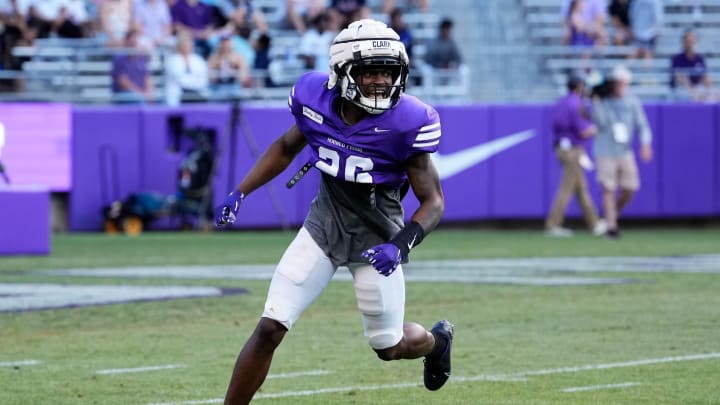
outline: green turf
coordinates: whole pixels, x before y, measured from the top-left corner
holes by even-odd
[[[278,350],[270,374],[325,370],[327,375],[269,379],[258,395],[338,388],[338,392],[257,400],[258,404],[720,404],[720,358],[531,375],[523,379],[523,372],[720,352],[720,274],[632,273],[620,275],[637,281],[626,285],[564,286],[551,287],[444,283],[408,283],[406,318],[429,326],[445,316],[456,324],[453,379],[443,390],[431,393],[422,388],[421,360],[384,363],[376,358],[365,342],[350,283],[336,280],[306,312]],[[0,368],[0,404],[141,404],[209,400],[223,396],[234,360],[262,310],[268,281],[214,280],[115,279],[41,275],[31,270],[175,264],[179,265],[275,263],[294,234],[286,232],[228,232],[207,234],[148,233],[135,238],[94,234],[53,235],[52,254],[46,257],[0,257],[0,282],[38,282],[207,285],[248,288],[249,294],[232,296],[18,313],[0,313],[0,362],[28,359],[41,360],[39,365]],[[431,235],[412,253],[415,260],[479,258],[589,256],[659,256],[720,253],[720,229],[629,229],[621,241],[608,241],[583,234],[564,240],[543,238],[537,231],[441,230]],[[112,375],[97,375],[95,370],[167,364],[183,365],[179,369]],[[636,382],[633,387],[566,393],[565,388]],[[591,277],[619,277],[617,273],[596,273]],[[503,377],[511,376],[514,381],[491,381]]]

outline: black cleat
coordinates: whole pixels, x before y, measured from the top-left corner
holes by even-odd
[[[454,328],[453,324],[446,320],[441,320],[435,324],[431,330],[436,339],[443,338],[447,342],[444,350],[440,355],[433,353],[425,357],[424,364],[424,384],[427,389],[433,391],[440,389],[450,377],[451,373],[451,351]]]

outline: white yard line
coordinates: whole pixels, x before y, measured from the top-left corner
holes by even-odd
[[[36,365],[41,363],[40,361],[36,360],[22,360],[18,361],[14,361],[0,362],[0,367],[12,367],[19,366]]]
[[[187,367],[183,365],[173,364],[169,365],[147,366],[143,367],[129,368],[107,369],[101,370],[97,370],[96,374],[110,375],[114,374],[131,373],[143,372],[152,371],[174,369]]]
[[[412,383],[404,383],[380,385],[356,386],[334,387],[314,390],[292,391],[287,391],[275,393],[258,394],[253,397],[253,400],[264,399],[269,399],[289,397],[309,396],[321,394],[346,392],[353,391],[366,391],[401,388],[416,387],[421,384],[414,382]],[[223,398],[192,401],[188,401],[173,403],[155,403],[147,405],[193,405],[210,404],[223,403]]]
[[[583,371],[630,367],[685,361],[704,360],[720,358],[720,351],[714,353],[700,354],[681,356],[675,356],[651,359],[624,362],[566,367],[550,369],[544,369],[513,374],[511,375],[520,376],[547,375],[549,374],[570,373]]]
[[[638,382],[627,382],[623,383],[609,384],[588,386],[576,387],[571,387],[560,390],[563,392],[569,393],[598,390],[607,389],[626,388],[636,386],[642,384]]]
[[[291,378],[299,377],[304,376],[312,376],[327,375],[332,373],[326,370],[311,370],[307,371],[288,373],[270,374],[265,378],[268,379]]]
[[[533,370],[507,374],[489,375],[480,375],[469,377],[451,377],[450,382],[501,381],[523,381],[524,377],[565,373],[572,373],[586,371],[630,367],[686,361],[705,360],[720,358],[720,352],[709,353],[638,360],[634,361],[611,363]],[[362,391],[413,387],[421,385],[417,382],[381,385],[351,386],[299,391],[289,391],[254,395],[254,399],[265,399],[286,397],[305,396],[339,392]],[[166,403],[153,403],[147,405],[195,405],[223,403],[222,398]]]
[[[411,383],[402,383],[378,385],[357,386],[335,387],[314,390],[292,391],[288,391],[275,393],[259,394],[254,396],[253,399],[267,399],[302,396],[308,396],[320,394],[356,391],[370,391],[388,389],[415,387],[419,386],[420,384],[416,382]]]

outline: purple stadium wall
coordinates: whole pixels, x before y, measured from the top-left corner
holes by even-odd
[[[218,133],[221,156],[214,183],[215,201],[219,201],[251,166],[256,159],[255,148],[261,152],[280,134],[292,124],[292,118],[285,108],[242,108],[240,124],[232,132],[229,125],[231,110],[229,106],[199,105],[179,109],[144,107],[75,108],[73,117],[72,170],[72,185],[69,214],[70,228],[74,231],[94,231],[102,229],[101,207],[116,198],[122,198],[132,192],[149,191],[170,194],[175,192],[177,169],[182,154],[168,150],[168,117],[174,114],[183,114],[186,127],[203,126],[214,128]],[[549,105],[480,105],[476,106],[438,106],[443,122],[443,135],[440,152],[445,157],[531,129],[535,135],[510,146],[489,158],[442,180],[447,202],[444,221],[454,221],[511,218],[543,218],[549,208],[559,177],[559,167],[550,145]],[[646,105],[649,121],[654,133],[655,160],[649,164],[641,164],[642,188],[627,210],[626,217],[663,217],[716,216],[720,211],[720,105]],[[305,161],[301,155],[295,164],[267,187],[257,191],[246,200],[238,227],[277,227],[283,224],[297,225],[301,223],[317,186],[318,174],[312,171],[290,191],[284,184]],[[236,152],[235,170],[231,173],[229,160],[230,142],[234,139]],[[591,191],[598,202],[598,189],[590,173]],[[579,210],[574,201],[569,210],[570,216],[579,216]],[[409,213],[418,205],[410,196],[406,208]]]

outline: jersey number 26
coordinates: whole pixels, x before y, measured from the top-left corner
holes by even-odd
[[[334,177],[338,177],[343,162],[345,167],[344,174],[344,180],[349,182],[364,183],[372,183],[373,181],[370,171],[372,170],[374,165],[372,160],[368,158],[354,155],[348,155],[344,162],[337,151],[321,146],[318,149],[318,153],[321,160],[317,161],[314,165],[321,171]]]

